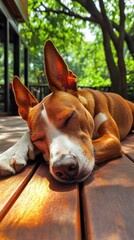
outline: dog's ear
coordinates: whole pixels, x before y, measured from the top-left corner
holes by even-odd
[[[45,64],[45,68],[48,81],[50,89],[54,92],[55,90],[66,91],[73,93],[75,95],[77,95],[77,78],[73,73],[73,72],[69,70],[67,65],[50,40],[48,40],[45,45],[44,52]]]
[[[28,117],[29,110],[32,106],[33,107],[38,104],[38,101],[34,96],[29,90],[29,89],[24,86],[21,82],[19,78],[16,75],[13,79],[13,89],[16,102],[16,103],[18,106],[18,111],[20,115],[21,115],[23,119],[27,121]]]

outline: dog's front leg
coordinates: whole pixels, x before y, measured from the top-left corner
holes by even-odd
[[[99,126],[96,131],[96,135],[97,135],[100,137],[94,140],[93,139],[93,144],[96,151],[96,155],[95,157],[96,163],[98,163],[115,158],[121,156],[122,153],[121,148],[119,131],[117,126],[113,118],[112,117],[107,115],[105,118],[105,121],[98,125]],[[100,121],[101,122],[101,118]]]
[[[113,159],[117,157],[120,157],[122,153],[121,149],[121,145],[119,139],[111,135],[106,134],[106,135],[103,136],[95,140],[93,140],[93,144],[94,146],[96,151],[95,158],[96,163],[100,163],[107,160]]]
[[[30,132],[26,132],[18,141],[18,142],[6,151],[4,153],[0,154],[0,175],[7,175],[14,174],[17,172],[21,171],[27,164],[28,159],[29,159],[33,160],[35,157],[34,151],[34,147],[30,139]]]

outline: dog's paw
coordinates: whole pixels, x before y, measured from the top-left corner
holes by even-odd
[[[12,155],[11,153],[11,156],[5,152],[6,153],[1,154],[0,157],[0,175],[5,176],[11,175],[19,172],[25,167],[27,163],[27,159],[23,159],[25,158],[22,156],[17,152],[16,152]]]
[[[18,140],[18,142],[6,151],[4,153],[0,154],[0,175],[6,176],[20,172],[27,164],[28,159],[34,160],[36,155],[36,152],[34,147],[30,139],[30,134],[31,133],[27,132]]]
[[[18,141],[18,142],[6,151],[4,153],[0,154],[0,175],[4,175],[5,176],[17,173],[21,171],[27,164],[29,148],[30,148],[31,157],[34,158],[33,154],[32,153],[33,147],[32,149],[32,144],[30,140],[30,137],[29,132],[26,132]]]
[[[20,172],[27,164],[27,158],[25,158],[20,154],[16,152],[14,156],[12,158],[10,162],[10,166],[14,169],[16,173]]]

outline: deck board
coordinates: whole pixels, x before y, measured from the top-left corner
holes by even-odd
[[[105,164],[103,164],[94,172],[92,182],[90,178],[90,180],[85,182],[82,193],[83,205],[84,211],[85,225],[86,239],[95,240],[116,240],[121,239],[125,240],[130,239],[134,239],[134,225],[133,227],[134,219],[134,163],[123,154],[123,157],[109,162]],[[129,142],[129,149],[131,150],[134,142]],[[127,151],[128,156],[130,151]]]
[[[129,136],[123,141],[122,142],[122,147],[124,154],[128,156],[128,158],[130,158],[134,163],[134,130],[133,133],[129,134]]]
[[[8,116],[4,117],[0,117],[0,153],[4,152],[5,151],[15,143],[23,134],[23,133],[27,131],[28,129],[26,122],[19,116]]]
[[[0,239],[2,240],[15,239],[20,240],[25,239],[29,240],[30,239],[34,240],[41,239],[39,240],[48,239],[53,239],[57,240],[61,239],[68,240],[77,240],[81,239],[80,221],[79,200],[78,188],[77,185],[67,185],[61,184],[57,182],[51,177],[47,166],[42,163],[26,187],[1,223],[0,228]]]
[[[38,167],[37,163],[35,163],[27,166],[24,171],[16,175],[9,177],[6,178],[0,177],[0,221],[1,221],[12,205],[23,190],[26,185],[36,170],[37,166]]]

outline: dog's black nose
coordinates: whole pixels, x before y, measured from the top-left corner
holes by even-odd
[[[54,174],[59,178],[65,180],[69,180],[74,179],[78,172],[79,168],[78,163],[76,157],[70,154],[66,155],[63,155],[60,160],[58,160],[53,164],[52,169]]]

